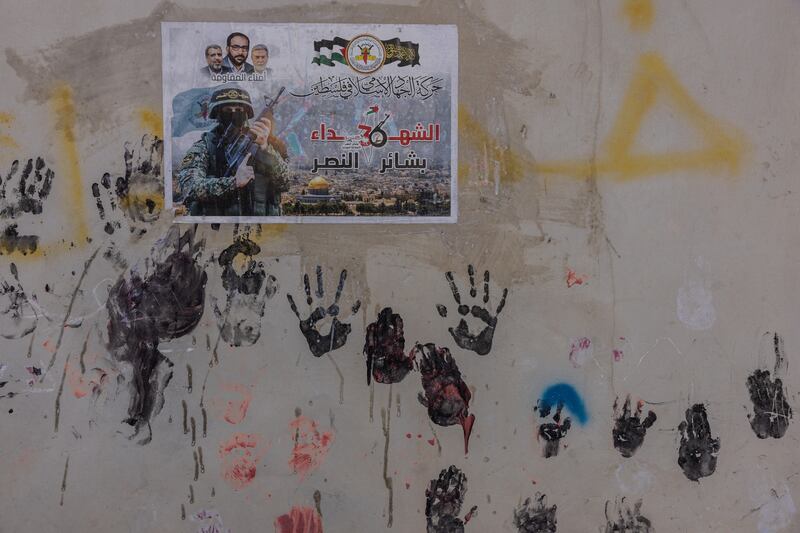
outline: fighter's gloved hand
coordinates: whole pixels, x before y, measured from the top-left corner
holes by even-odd
[[[255,143],[262,149],[266,149],[268,145],[268,140],[271,130],[271,121],[265,117],[253,122],[250,128],[256,135]]]
[[[248,159],[244,161],[240,164],[234,177],[234,183],[236,188],[241,188],[247,185],[255,177],[253,168],[248,164],[249,162],[250,155],[248,155]]]

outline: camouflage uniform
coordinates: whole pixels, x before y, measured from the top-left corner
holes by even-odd
[[[244,187],[236,189],[234,177],[219,177],[219,171],[225,164],[224,156],[216,148],[220,134],[219,127],[203,134],[202,138],[193,144],[185,155],[177,174],[179,186],[190,215],[197,216],[271,216],[280,215],[280,195],[288,189],[288,164],[272,145],[268,145],[266,149],[259,149],[246,164],[253,167],[255,178]]]
[[[288,189],[288,164],[272,144],[268,144],[266,149],[260,147],[246,164],[254,169],[254,178],[244,187],[236,188],[234,177],[221,175],[226,165],[224,148],[219,141],[224,132],[224,127],[221,122],[217,127],[203,134],[200,140],[194,143],[184,156],[177,174],[178,183],[184,204],[192,216],[269,216],[280,215],[280,194]],[[249,118],[254,117],[250,96],[246,91],[236,88],[223,88],[212,93],[208,118],[218,119],[218,111],[227,104],[243,105]]]

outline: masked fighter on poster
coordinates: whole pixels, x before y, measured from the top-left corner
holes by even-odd
[[[218,124],[190,147],[183,159],[177,174],[184,205],[192,216],[280,216],[280,195],[288,189],[287,175],[288,171],[286,148],[284,144],[271,134],[272,124],[272,115],[260,118],[248,126],[248,120],[255,116],[248,91],[237,88],[224,88],[213,92],[209,106],[209,118],[216,120]],[[247,127],[255,136],[255,143],[258,147],[254,154],[240,164],[233,175],[227,176],[225,150],[229,144],[228,140],[236,139]]]

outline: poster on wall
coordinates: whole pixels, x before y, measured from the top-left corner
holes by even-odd
[[[166,206],[174,210],[178,222],[438,223],[454,223],[457,219],[457,134],[458,42],[456,25],[193,23],[162,23],[162,49]]]

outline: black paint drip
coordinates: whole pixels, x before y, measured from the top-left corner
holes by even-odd
[[[693,481],[697,481],[702,477],[707,477],[714,473],[720,448],[720,439],[712,437],[705,407],[701,404],[695,404],[685,411],[685,421],[680,423],[679,428],[681,435],[678,463],[687,478]]]
[[[467,489],[467,479],[464,473],[453,465],[441,471],[437,479],[431,480],[430,485],[426,490],[426,511],[427,533],[463,533],[465,524],[474,514],[478,507],[473,507],[463,520],[459,516]]]
[[[333,304],[326,308],[321,305],[317,305],[305,320],[301,318],[297,307],[291,294],[287,294],[287,298],[293,311],[299,320],[300,329],[307,342],[312,355],[319,357],[344,345],[351,330],[351,325],[339,321],[340,308],[338,304],[344,287],[347,274],[347,270],[341,270],[339,281]],[[317,287],[316,294],[319,299],[324,298],[324,290],[321,265],[316,267]],[[304,274],[303,279],[307,305],[312,306],[313,302],[308,274]],[[317,323],[329,316],[332,320],[329,332],[323,335],[317,330]],[[357,299],[351,310],[353,315],[357,313],[361,304]]]
[[[441,426],[461,425],[463,429],[465,453],[468,453],[468,445],[469,439],[475,419],[474,415],[469,413],[469,403],[471,396],[469,389],[464,381],[453,357],[447,347],[437,347],[432,342],[424,345],[417,344],[412,352],[412,356],[416,357],[417,353],[421,354],[419,365],[424,393],[419,393],[418,398],[421,404],[427,408],[428,415],[432,422]]]
[[[615,420],[615,424],[612,433],[614,446],[624,458],[631,458],[642,444],[644,440],[647,430],[655,423],[657,416],[653,411],[649,411],[647,416],[643,420],[641,419],[642,409],[642,403],[637,404],[635,412],[631,415],[630,402],[631,404],[630,396],[627,396],[622,407],[622,411]],[[618,404],[615,400],[614,407],[615,415],[618,411]]]
[[[538,437],[544,440],[544,447],[543,454],[546,459],[558,455],[561,439],[565,437],[568,431],[571,427],[571,421],[568,416],[561,421],[561,413],[564,406],[563,402],[558,402],[555,413],[553,415],[552,422],[546,422],[539,425],[538,432]],[[538,411],[539,417],[544,418],[550,415],[552,408],[551,403],[539,401],[534,408],[534,412]]]
[[[747,379],[747,386],[753,406],[753,415],[748,415],[751,427],[759,439],[765,439],[769,437],[778,438],[783,437],[787,430],[792,416],[792,410],[786,399],[786,394],[780,374],[785,366],[785,357],[782,338],[775,332],[773,339],[776,362],[773,379],[768,370],[756,369]]]
[[[266,300],[273,297],[277,290],[277,284],[274,276],[267,276],[263,262],[257,262],[251,258],[260,253],[260,247],[246,237],[241,236],[221,253],[218,262],[222,269],[222,282],[227,294],[224,312],[214,305],[214,312],[220,325],[222,338],[232,346],[248,346],[256,343],[261,333],[261,321],[265,312]],[[246,266],[244,272],[238,273],[234,267],[234,259],[240,254],[246,257]]]
[[[557,522],[556,515],[557,507],[555,504],[548,508],[545,494],[536,493],[534,504],[529,497],[514,511],[514,524],[517,528],[519,533],[555,533],[557,530]]]
[[[605,515],[606,513],[606,525],[604,531],[606,533],[651,533],[654,531],[651,521],[646,517],[641,514],[642,500],[638,500],[632,508],[626,504],[624,497],[621,501],[616,503],[614,516],[609,517],[608,506],[610,502],[606,502]]]
[[[364,350],[367,360],[367,381],[369,385],[373,377],[377,383],[400,383],[413,368],[414,364],[413,350],[407,357],[404,351],[405,343],[403,329],[403,321],[400,315],[392,313],[392,308],[386,307],[379,314],[377,321],[367,326]]]
[[[203,314],[207,276],[197,263],[195,255],[202,247],[203,242],[193,245],[191,231],[182,236],[175,227],[169,233],[163,246],[174,246],[175,250],[161,262],[155,262],[143,276],[133,269],[130,274],[130,279],[120,278],[112,288],[106,305],[109,315],[108,329],[110,350],[116,360],[128,363],[132,366],[131,398],[125,422],[134,427],[136,435],[160,409],[163,402],[163,391],[172,375],[171,369],[161,382],[158,369],[163,362],[172,368],[172,363],[157,349],[160,341],[178,338],[192,331],[199,322]],[[150,442],[148,437],[140,443]]]
[[[447,272],[445,275],[456,303],[458,312],[463,318],[469,314],[485,323],[485,327],[477,334],[471,333],[468,325],[462,317],[455,329],[451,327],[448,329],[456,343],[460,347],[474,352],[480,355],[486,355],[491,351],[494,333],[497,325],[497,317],[505,306],[508,290],[504,288],[501,299],[493,316],[486,306],[489,301],[489,286],[490,276],[489,272],[485,270],[483,288],[483,307],[476,305],[471,307],[461,302],[461,297],[452,272]],[[475,271],[473,265],[468,265],[468,271],[470,282],[470,296],[474,299],[477,295],[477,290],[475,284]],[[447,307],[442,304],[436,304],[437,312],[443,317],[447,317]]]

